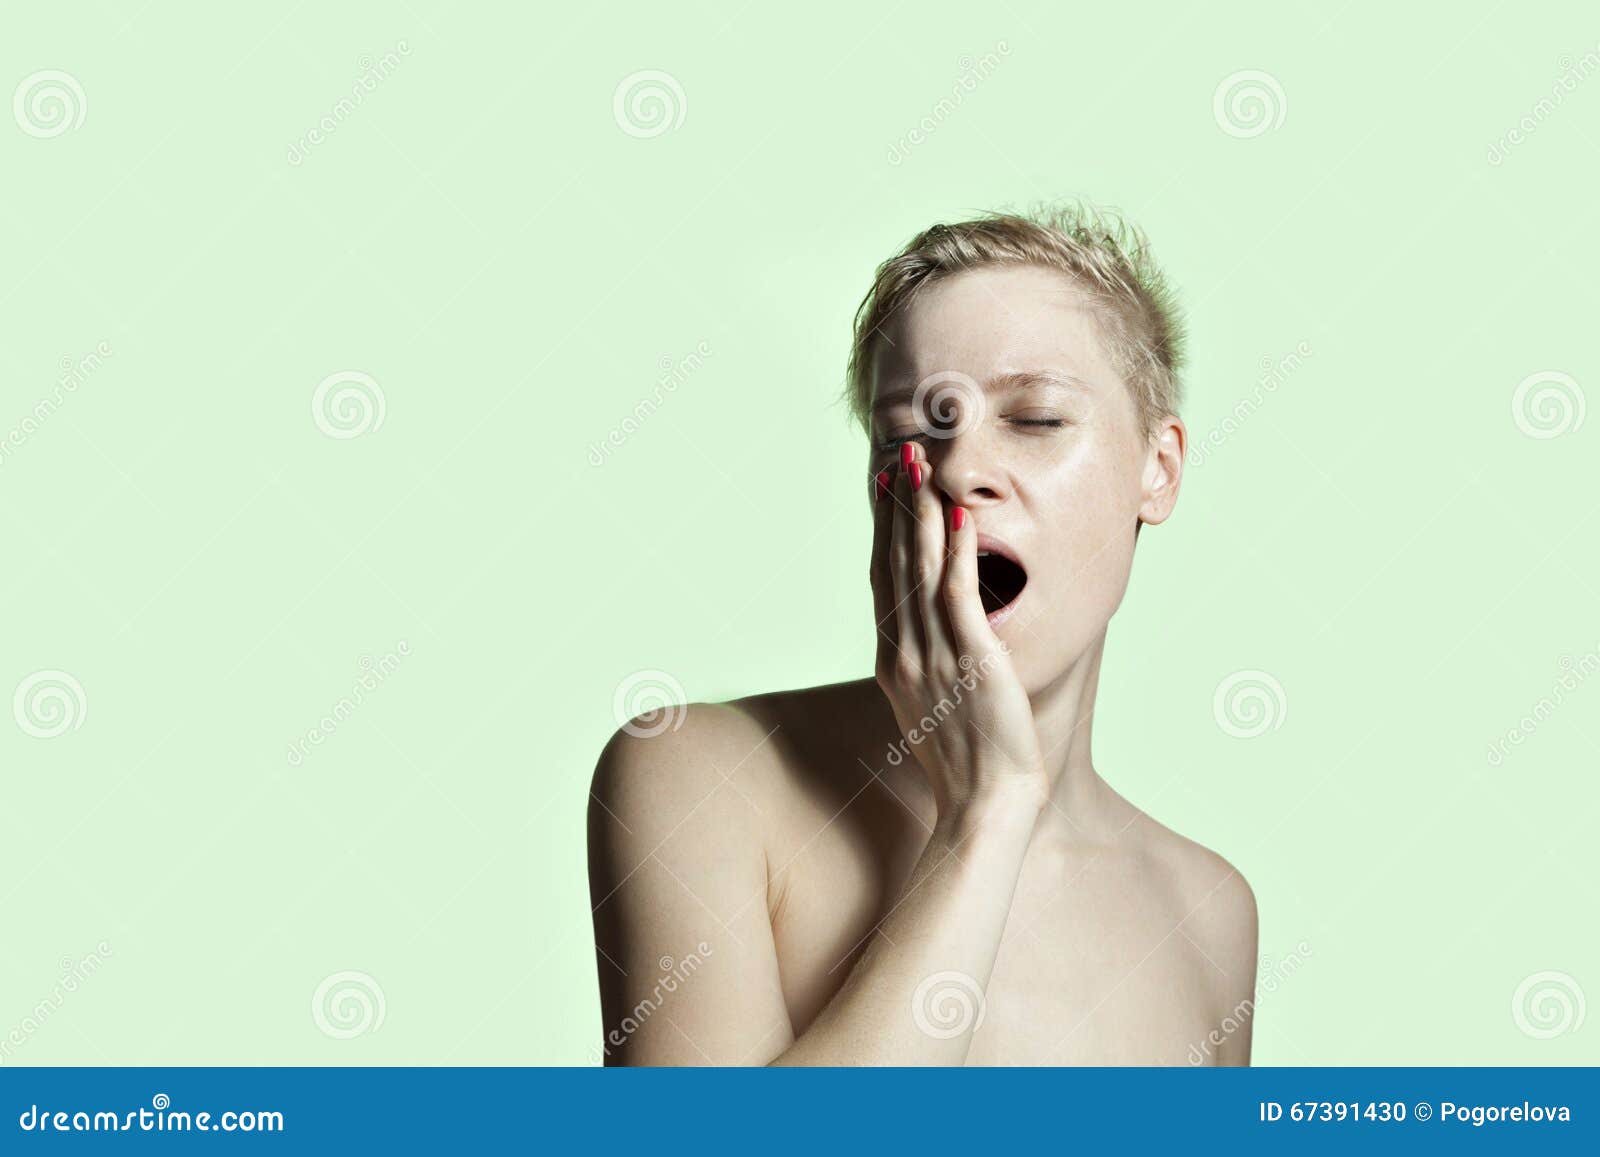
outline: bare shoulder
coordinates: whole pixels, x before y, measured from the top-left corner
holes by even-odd
[[[830,729],[817,725],[818,712],[844,711],[838,693],[823,689],[772,693],[724,703],[693,702],[627,721],[605,744],[594,770],[587,811],[588,870],[597,947],[608,1008],[624,1010],[627,975],[650,975],[656,958],[702,942],[717,948],[719,965],[745,975],[765,975],[775,968],[772,915],[789,889],[795,847],[804,845],[810,818],[822,811],[824,795],[815,785],[843,762],[816,753]]]
[[[630,834],[663,839],[698,816],[726,818],[737,802],[736,778],[750,778],[752,770],[759,771],[769,756],[763,752],[768,737],[756,716],[736,704],[698,702],[667,707],[629,720],[614,732],[599,755],[591,786],[590,806]]]
[[[1148,855],[1162,875],[1178,908],[1183,931],[1210,955],[1229,958],[1217,961],[1228,971],[1234,971],[1230,963],[1247,966],[1253,977],[1258,933],[1258,911],[1254,891],[1242,872],[1222,855],[1144,815],[1140,826]]]
[[[860,682],[764,693],[724,702],[697,702],[669,707],[628,721],[614,733],[599,756],[592,783],[591,812],[597,809],[626,824],[633,815],[649,830],[661,833],[692,823],[703,826],[734,822],[747,834],[764,830],[765,821],[781,821],[791,803],[820,790],[816,780],[836,768],[848,775],[857,762],[844,756],[851,736],[870,724],[873,705]]]
[[[785,1041],[790,1031],[770,919],[771,827],[782,815],[770,802],[783,762],[775,746],[783,730],[760,702],[678,704],[628,721],[612,735],[597,759],[588,806],[589,881],[602,1009],[608,1027],[607,1061],[630,1064],[739,1063]],[[671,980],[691,960],[696,980],[673,996],[671,1012],[645,1019],[661,999],[659,975]]]

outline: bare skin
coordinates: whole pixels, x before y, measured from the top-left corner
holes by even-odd
[[[879,638],[874,679],[690,707],[624,727],[600,756],[590,811],[590,870],[608,1064],[1247,1064],[1257,945],[1256,909],[1249,886],[1224,859],[1158,824],[1113,790],[1095,769],[1090,751],[1094,699],[1107,627],[1128,583],[1136,529],[1171,515],[1180,484],[1186,432],[1175,415],[1147,425],[1107,355],[1099,320],[1072,283],[1055,271],[1009,266],[968,271],[929,287],[894,323],[876,361],[870,477],[875,529],[870,568]],[[982,587],[994,602],[992,559],[979,564],[980,540],[1024,565],[1027,585],[1008,607],[986,615]],[[928,382],[956,381],[930,416]]]

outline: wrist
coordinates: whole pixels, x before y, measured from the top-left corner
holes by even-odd
[[[1040,814],[1048,801],[1048,782],[1018,777],[1015,781],[990,786],[966,799],[955,801],[940,810],[937,823],[956,843],[965,843],[974,839],[1007,838],[1019,839],[1026,843]]]

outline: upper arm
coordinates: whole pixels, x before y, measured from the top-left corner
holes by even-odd
[[[1258,955],[1258,912],[1255,897],[1247,881],[1231,864],[1212,853],[1207,853],[1207,867],[1201,875],[1208,889],[1197,902],[1184,926],[1214,966],[1213,1006],[1215,1013],[1213,1027],[1222,1038],[1216,1049],[1219,1065],[1246,1065],[1250,1062]]]
[[[765,842],[761,819],[749,787],[753,764],[762,766],[762,731],[734,708],[697,704],[686,707],[681,726],[655,735],[643,728],[623,728],[606,746],[595,771],[589,806],[589,871],[602,1010],[604,1062],[611,1065],[765,1064],[794,1039],[782,994],[767,904]]]

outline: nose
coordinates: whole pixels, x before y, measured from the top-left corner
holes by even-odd
[[[952,504],[970,508],[996,504],[1005,500],[1010,493],[1001,464],[992,446],[986,445],[983,424],[975,428],[948,438],[930,440],[928,447],[928,456],[934,468],[934,480],[943,494]]]

